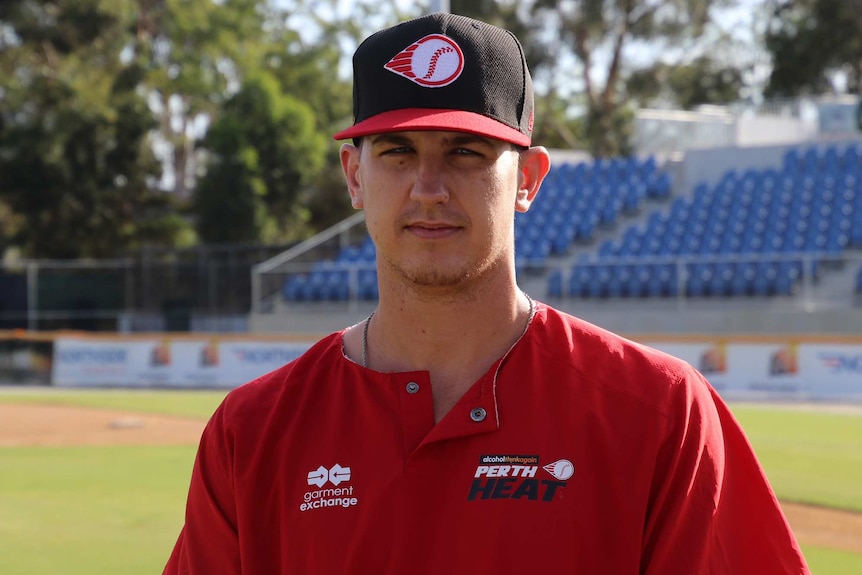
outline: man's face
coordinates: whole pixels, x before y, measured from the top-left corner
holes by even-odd
[[[342,160],[354,207],[365,209],[367,226],[377,248],[379,272],[418,287],[455,288],[502,266],[511,266],[514,246],[513,231],[514,210],[526,211],[535,193],[525,189],[520,153],[506,142],[459,132],[415,131],[366,136],[358,148],[346,144],[342,149]]]

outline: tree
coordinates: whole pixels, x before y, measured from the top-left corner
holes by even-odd
[[[323,137],[325,153],[323,164],[317,164],[316,174],[311,172],[312,164],[303,168],[307,178],[295,196],[295,201],[304,207],[303,216],[307,229],[320,230],[335,224],[353,212],[344,184],[338,151],[340,144],[331,140],[331,135],[352,122],[352,106],[351,83],[349,77],[339,73],[346,58],[341,46],[357,42],[364,32],[357,25],[364,20],[357,16],[343,19],[337,16],[327,19],[321,17],[320,1],[308,2],[301,1],[294,2],[290,12],[273,12],[267,19],[266,32],[267,38],[263,52],[261,69],[278,81],[282,93],[306,104],[313,114],[315,131]],[[352,8],[356,11],[371,10],[371,5],[360,4]],[[312,34],[308,33],[309,22],[314,22],[318,32]],[[337,13],[334,6],[330,13]]]
[[[146,138],[155,121],[139,92],[140,71],[118,59],[125,39],[122,11],[98,0],[60,0],[50,3],[21,0],[3,3],[0,18],[4,29],[0,58],[0,199],[15,218],[6,217],[10,242],[30,257],[107,257],[119,255],[145,241],[159,241],[170,244],[179,240],[184,224],[172,215],[170,200],[154,190],[151,184],[161,174]]]
[[[566,2],[555,0],[537,0],[530,11],[536,19],[544,23],[554,39],[551,43],[570,49],[580,65],[580,77],[585,109],[585,136],[594,155],[603,156],[627,153],[624,89],[627,47],[645,49],[646,44],[657,54],[666,49],[698,37],[708,22],[710,8],[717,3],[712,0],[584,0],[577,2]]]
[[[767,96],[782,97],[840,91],[836,78],[842,74],[846,80],[846,90],[851,93],[858,93],[862,87],[862,15],[859,3],[842,0],[776,0],[773,5],[771,21],[765,38],[765,46],[772,56],[773,66],[766,92]]]
[[[632,94],[627,91],[629,76],[634,74],[633,89],[651,87],[663,80],[655,74],[660,71],[668,72],[685,59],[687,45],[694,45],[710,21],[710,9],[720,5],[732,4],[735,0],[532,0],[528,2],[505,2],[452,0],[452,11],[469,15],[507,27],[517,34],[522,41],[537,89],[537,110],[551,114],[548,126],[540,126],[544,119],[537,114],[537,132],[546,138],[556,135],[552,142],[585,147],[596,156],[620,155],[630,152],[628,141],[633,113],[629,105]],[[704,85],[703,90],[683,98],[690,101],[725,93],[724,83],[733,84],[722,69],[720,76],[723,85],[712,88]],[[683,83],[687,71],[683,68],[673,74]],[[634,59],[650,62],[635,66]],[[702,66],[705,62],[694,62],[690,66]],[[644,87],[646,79],[653,84]]]
[[[135,62],[145,71],[148,100],[159,116],[159,142],[162,160],[167,169],[168,177],[164,183],[180,200],[188,199],[197,173],[196,143],[204,136],[206,123],[212,119],[219,105],[239,88],[246,70],[254,70],[259,62],[261,33],[266,15],[260,0],[131,0],[135,3],[133,36],[128,47]]]
[[[727,104],[739,101],[746,86],[743,69],[721,63],[706,54],[693,59],[690,63],[683,63],[671,65],[661,63],[635,71],[629,75],[626,81],[626,90],[629,97],[643,105],[647,105],[656,100],[662,100],[689,110],[701,104]]]
[[[316,130],[313,113],[307,105],[293,97],[283,93],[277,81],[266,73],[246,79],[239,92],[226,102],[202,146],[211,152],[207,174],[196,189],[195,202],[199,232],[206,241],[236,241],[300,239],[308,234],[306,226],[308,215],[298,200],[301,192],[307,188],[324,163],[326,143],[323,135]]]

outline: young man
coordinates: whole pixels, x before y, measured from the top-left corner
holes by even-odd
[[[680,360],[624,339],[530,299],[515,283],[513,213],[528,209],[550,167],[546,150],[530,146],[533,109],[532,84],[519,42],[506,31],[460,16],[437,14],[403,23],[367,38],[354,55],[355,124],[335,137],[355,141],[342,147],[341,158],[353,206],[363,210],[378,253],[379,307],[366,321],[323,339],[295,362],[231,392],[205,429],[193,472],[184,527],[164,573],[171,574],[518,574],[525,573],[691,575],[808,574],[797,544],[745,436],[722,401],[698,372]]]

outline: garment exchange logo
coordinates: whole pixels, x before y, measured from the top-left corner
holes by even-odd
[[[339,507],[346,508],[357,505],[358,500],[354,495],[354,489],[352,485],[342,486],[342,484],[349,482],[351,478],[351,467],[344,467],[337,463],[329,469],[323,466],[309,472],[307,476],[307,485],[319,488],[305,492],[303,496],[303,501],[300,505],[300,511],[305,511],[331,507]],[[324,487],[329,483],[333,487]]]
[[[574,474],[574,465],[567,459],[560,459],[542,466],[542,470],[549,475],[552,479],[539,475],[539,455],[481,455],[467,498],[467,501],[495,499],[515,499],[538,500],[548,502],[553,501],[559,490],[565,487],[568,481]]]

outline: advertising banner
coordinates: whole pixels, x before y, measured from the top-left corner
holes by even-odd
[[[816,344],[809,344],[802,347],[800,351],[800,360],[801,368],[806,374],[810,374],[813,383],[812,387],[817,396],[826,398],[849,397],[862,397],[862,345]]]
[[[312,344],[300,343],[246,340],[240,341],[220,341],[216,338],[188,339],[157,339],[111,340],[88,338],[60,337],[55,342],[52,378],[53,385],[86,387],[109,386],[184,387],[235,387],[280,367],[298,357]]]
[[[51,381],[56,386],[98,387],[102,386],[209,388],[233,388],[278,368],[297,358],[311,346],[313,342],[247,338],[190,337],[114,338],[74,336],[55,339]],[[730,399],[759,398],[828,400],[845,399],[862,399],[862,344],[804,342],[789,338],[772,341],[735,341],[731,338],[702,339],[695,341],[647,341],[649,345],[686,361],[700,371],[720,394]]]
[[[723,396],[736,399],[753,398],[829,400],[834,399],[862,399],[862,344],[832,344],[799,342],[790,339],[772,342],[735,342],[731,339],[688,343],[680,342],[647,342],[652,346],[684,360],[698,369]]]
[[[115,341],[68,338],[59,338],[55,340],[52,367],[52,384],[60,386],[153,385],[167,380],[167,371],[163,368],[164,360],[157,356],[158,340]]]

